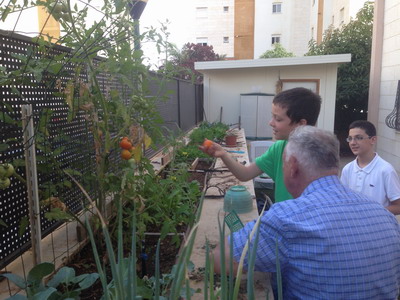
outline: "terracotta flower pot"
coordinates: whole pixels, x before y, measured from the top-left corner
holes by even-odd
[[[233,146],[233,147],[237,145],[237,136],[235,135],[227,135],[226,137],[225,135],[225,140],[226,146]]]

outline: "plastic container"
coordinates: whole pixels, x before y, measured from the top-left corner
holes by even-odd
[[[253,201],[251,195],[245,186],[241,185],[236,185],[229,188],[225,194],[224,199],[224,211],[229,212],[234,210],[237,214],[241,214],[251,212],[253,208]]]

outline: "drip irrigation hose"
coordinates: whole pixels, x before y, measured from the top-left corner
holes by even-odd
[[[142,244],[140,256],[141,261],[142,265],[142,278],[147,275],[147,270],[146,261],[148,260],[148,256],[145,252],[145,240],[142,240]]]

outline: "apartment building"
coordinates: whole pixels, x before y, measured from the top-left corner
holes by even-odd
[[[235,6],[235,0],[195,0],[192,8],[195,12],[192,26],[193,30],[189,42],[207,45],[212,45],[215,52],[222,55],[226,55],[227,59],[234,57],[234,19],[235,14],[234,10]]]
[[[273,49],[273,44],[281,43],[285,49],[293,53],[297,56],[301,56],[308,51],[308,44],[311,38],[321,42],[324,32],[331,26],[338,27],[349,22],[356,14],[367,0],[239,0],[195,0],[192,9],[196,11],[196,17],[194,21],[194,28],[190,42],[212,45],[216,53],[226,55],[228,59],[256,59],[267,50]]]
[[[332,26],[335,28],[338,28],[343,25],[349,23],[351,19],[356,17],[357,12],[362,8],[365,2],[372,2],[374,1],[360,0],[311,0],[312,3],[311,8],[311,37],[318,42],[322,40],[324,32]]]

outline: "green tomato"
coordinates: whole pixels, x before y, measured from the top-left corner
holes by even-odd
[[[135,168],[136,164],[136,162],[134,158],[132,158],[128,160],[129,165],[131,168]]]
[[[52,12],[56,14],[61,14],[59,13],[63,12],[63,5],[61,3],[57,3],[57,5],[56,3],[52,11]]]
[[[4,189],[3,190],[9,187],[11,183],[9,178],[0,178],[0,189]]]
[[[11,177],[14,173],[15,170],[14,169],[13,165],[8,163],[4,164],[3,163],[3,168],[4,168],[6,172],[5,176],[7,177]]]
[[[4,178],[8,176],[5,175],[7,174],[7,170],[5,169],[3,164],[0,164],[0,178]]]

